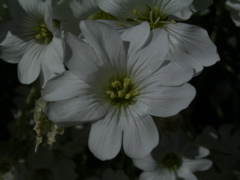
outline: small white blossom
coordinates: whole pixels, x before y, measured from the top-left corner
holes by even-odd
[[[195,144],[190,143],[185,134],[181,133],[176,133],[170,138],[166,138],[162,137],[159,145],[153,150],[151,154],[141,159],[133,159],[134,163],[136,166],[144,171],[140,176],[139,180],[175,180],[179,179],[188,180],[197,180],[197,177],[192,173],[198,171],[203,171],[209,169],[212,164],[211,160],[203,159],[202,158],[207,156],[210,152],[205,148],[198,146]]]
[[[30,84],[36,80],[40,73],[42,74],[42,85],[44,86],[47,80],[59,73],[63,72],[65,69],[63,63],[63,51],[62,42],[60,38],[60,32],[58,28],[59,24],[59,21],[52,19],[51,13],[52,11],[52,0],[46,0],[45,2],[41,0],[34,0],[30,1],[26,0],[8,0],[7,2],[13,20],[6,23],[3,29],[1,29],[0,46],[1,53],[0,56],[2,59],[10,63],[18,63],[18,76],[20,81],[24,84]],[[6,35],[4,36],[4,32]]]
[[[178,63],[165,61],[169,49],[167,38],[167,33],[162,29],[156,29],[151,31],[147,22],[129,29],[120,36],[113,28],[105,24],[89,20],[80,22],[81,30],[88,43],[68,33],[65,38],[65,62],[69,70],[50,80],[45,87],[43,98],[47,101],[53,101],[47,109],[47,114],[48,118],[61,126],[68,126],[77,124],[88,121],[95,121],[91,127],[89,139],[89,147],[96,157],[103,160],[110,159],[116,156],[120,150],[123,141],[123,148],[126,154],[131,157],[142,157],[149,153],[158,143],[159,138],[157,129],[151,116],[157,116],[166,117],[174,115],[189,105],[195,95],[195,89],[187,83],[193,76],[193,71],[191,67],[183,63]]]

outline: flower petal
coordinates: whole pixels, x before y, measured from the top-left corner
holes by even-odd
[[[97,1],[96,1],[98,6],[104,11],[110,14],[118,17],[127,18],[134,18],[135,16],[133,12],[134,12],[134,9],[143,9],[143,6],[145,6],[144,0],[135,0],[127,1],[109,0],[99,0]]]
[[[94,155],[101,160],[106,160],[114,158],[119,152],[121,147],[122,141],[122,130],[118,127],[117,123],[118,121],[118,117],[113,115],[114,114],[110,113],[103,119],[105,120],[100,120],[94,123],[91,128],[89,138],[89,148]]]
[[[129,157],[134,158],[141,158],[145,156],[150,153],[153,149],[155,147],[156,147],[159,141],[159,137],[157,129],[155,124],[152,118],[148,115],[140,116],[133,113],[127,117],[123,117],[125,118],[120,119],[120,121],[124,121],[123,128],[123,147],[125,152]]]
[[[93,100],[88,98],[87,94],[83,94],[79,97],[63,101],[55,102],[49,105],[46,110],[46,115],[47,113],[48,118],[56,123],[60,126],[69,126],[79,124],[83,122],[98,120],[104,116],[108,108],[105,105]]]
[[[184,61],[182,60],[182,56],[179,57],[175,56],[175,51],[179,49],[180,50],[192,56],[193,62],[195,58],[202,66],[210,66],[214,64],[218,61],[220,60],[219,56],[217,52],[216,47],[212,41],[210,39],[207,33],[207,31],[197,26],[185,24],[183,23],[179,23],[175,24],[171,23],[167,25],[166,29],[169,33],[169,37],[171,42],[170,47],[173,56],[180,61]],[[192,67],[196,69],[194,65]]]
[[[44,59],[44,62],[42,62],[41,67],[40,79],[40,83],[42,87],[43,88],[44,88],[46,84],[49,80],[55,76],[56,76],[56,73],[53,72],[49,70],[48,66],[46,64]]]
[[[141,95],[139,98],[138,103],[139,103],[143,106],[148,107],[148,113],[154,116],[167,117],[172,116],[176,114],[180,111],[187,107],[195,96],[196,92],[193,86],[192,86],[188,84],[184,84],[184,85],[176,87],[160,87],[157,92],[156,89],[149,88],[145,88],[148,90],[140,91]]]
[[[29,48],[29,44],[28,44],[18,37],[12,33],[12,30],[16,28],[16,27],[13,21],[9,21],[11,22],[4,23],[3,26],[0,27],[1,31],[0,29],[0,57],[4,60],[10,63],[18,63],[20,60],[25,51]]]
[[[143,172],[140,176],[139,180],[175,180],[176,178],[174,173],[173,172],[163,168],[161,168],[155,171],[147,172]]]
[[[128,60],[128,64],[129,68],[128,70],[131,77],[134,79],[136,78],[141,81],[141,79],[145,78],[153,74],[158,69],[165,59],[169,49],[168,39],[168,35],[166,31],[163,29],[156,29],[152,31],[152,37],[151,39],[145,47],[139,51],[133,56]]]
[[[133,159],[134,165],[140,169],[144,171],[153,171],[157,169],[159,167],[155,160],[154,160],[150,154],[145,157],[140,159]]]
[[[50,70],[55,73],[60,73],[66,70],[63,64],[63,53],[62,40],[58,38],[54,37],[53,38],[50,44],[49,43],[44,54],[44,58],[47,65]]]
[[[178,86],[183,84],[189,81],[193,76],[194,72],[192,68],[188,65],[186,63],[174,62],[169,62],[168,64],[163,67],[158,71],[151,76],[149,77],[146,76],[146,78],[137,80],[141,82],[137,82],[135,83],[140,85],[137,88],[141,89],[148,86],[153,86],[153,87],[157,85],[166,86]],[[144,74],[143,77],[144,78]]]
[[[43,60],[44,46],[36,44],[37,43],[32,42],[32,47],[28,49],[28,50],[23,56],[18,65],[18,76],[21,83],[25,84],[29,84],[35,81],[39,75],[40,73],[40,67],[41,63]]]
[[[101,60],[99,60],[91,46],[77,37],[69,33],[68,32],[65,36],[65,63],[69,70],[79,78],[86,81],[86,82],[91,81],[92,77],[93,77],[92,74],[99,71],[100,67],[103,66]],[[95,80],[95,75],[94,78]]]
[[[150,33],[150,28],[148,23],[147,22],[143,22],[143,23],[137,26],[135,26],[131,28],[126,29],[121,35],[122,40],[123,40],[129,43],[128,53],[128,57],[129,56],[138,50],[141,49],[146,42],[149,37]]]
[[[157,4],[158,7],[161,7],[161,12],[165,14],[170,15],[182,10],[183,9],[187,7],[191,4],[193,0],[173,0],[175,1],[171,0],[160,0],[162,1],[158,1]]]
[[[183,158],[183,161],[182,168],[185,169],[189,170],[190,172],[203,171],[209,169],[212,165],[212,161],[211,161],[207,159],[198,159],[194,160]]]
[[[74,17],[76,17],[78,19],[86,19],[91,15],[100,11],[100,10],[95,1],[96,0],[85,0],[81,1],[75,0],[71,0],[70,2],[66,0],[67,3],[69,3],[69,5],[71,9],[70,13],[73,13]],[[66,2],[65,4],[61,3],[63,4],[59,4],[63,7],[61,8],[66,8]],[[57,16],[62,15],[63,17],[63,15],[62,11],[59,11],[59,15]],[[65,13],[64,14],[65,16]]]
[[[111,27],[103,23],[98,22],[96,21],[86,20],[80,22],[80,30],[81,28],[83,34],[87,40],[89,44],[91,44],[95,51],[97,56],[103,60],[101,61],[104,61],[106,66],[113,67],[117,67],[120,69],[126,69],[127,56],[125,50],[122,39],[120,37],[116,30],[115,30]]]
[[[30,1],[30,2],[26,0],[17,0],[19,1],[13,0],[8,0],[7,3],[8,8],[13,19],[18,21],[16,22],[20,23],[23,19],[28,19],[28,20],[37,18],[38,19],[39,17],[43,17],[45,5],[46,4],[42,1]]]
[[[178,20],[178,19],[181,20],[186,20],[190,18],[193,13],[190,8],[191,7],[187,7],[183,9],[182,10],[175,13],[172,15],[176,18],[173,19]]]
[[[181,169],[177,171],[177,176],[185,180],[197,180],[197,177],[191,172],[187,169],[185,169],[181,168]]]
[[[174,61],[181,61],[191,66],[194,70],[196,74],[196,75],[200,73],[203,69],[203,65],[197,60],[199,59],[197,59],[190,54],[187,53],[176,46],[171,46],[169,52],[167,56],[169,60]],[[180,56],[181,58],[181,59],[179,58]]]
[[[82,83],[83,84],[86,84],[80,80],[79,79],[79,78],[74,75],[69,71],[65,71],[65,72],[51,79],[46,85],[43,92],[43,96],[44,100],[49,101],[58,101],[70,99],[75,97],[79,96],[83,87]]]

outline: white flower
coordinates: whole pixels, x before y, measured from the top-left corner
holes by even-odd
[[[227,0],[225,4],[226,4],[226,6],[229,10],[231,14],[231,17],[236,26],[240,27],[240,0]]]
[[[195,95],[195,89],[190,85],[186,83],[192,78],[193,74],[192,68],[182,63],[176,63],[165,61],[166,56],[168,49],[167,33],[162,29],[157,29],[150,32],[150,28],[147,22],[126,31],[120,36],[114,29],[105,24],[94,21],[89,20],[80,22],[80,28],[88,43],[68,33],[65,38],[66,43],[65,45],[66,53],[65,61],[69,70],[50,80],[45,89],[43,97],[46,101],[58,101],[49,105],[47,112],[48,118],[61,126],[67,126],[81,123],[87,121],[96,121],[91,127],[89,139],[89,147],[96,157],[103,160],[112,158],[116,156],[120,150],[123,141],[123,148],[126,154],[131,157],[142,157],[149,153],[158,143],[158,132],[151,115],[165,117],[174,115],[189,105]]]
[[[198,146],[194,144],[190,143],[186,136],[182,133],[176,133],[170,138],[162,138],[160,142],[159,146],[154,149],[151,154],[141,159],[133,159],[134,163],[136,166],[144,171],[140,176],[139,180],[175,180],[179,179],[188,180],[197,180],[196,176],[191,172],[202,171],[209,169],[212,164],[211,160],[203,159],[202,158],[208,155],[209,151],[205,148]]]
[[[106,12],[116,17],[120,21],[109,21],[105,20],[104,22],[109,24],[113,26],[117,29],[123,29],[131,25],[135,25],[145,21],[149,22],[152,29],[159,28],[163,28],[167,31],[169,35],[169,39],[170,51],[168,55],[169,59],[173,61],[182,61],[187,63],[193,67],[198,74],[203,68],[203,66],[210,66],[219,61],[219,57],[217,52],[216,47],[210,39],[207,32],[203,29],[197,26],[181,23],[176,23],[174,15],[184,10],[190,6],[193,0],[130,0],[126,1],[122,0],[100,0],[96,1],[101,9]]]
[[[13,19],[13,21],[6,23],[4,29],[0,30],[3,35],[3,30],[7,30],[7,34],[0,42],[0,48],[1,52],[0,57],[4,60],[10,63],[18,63],[18,76],[20,81],[25,84],[29,84],[36,80],[41,71],[43,79],[43,86],[49,78],[53,77],[56,73],[60,73],[65,70],[64,68],[62,56],[63,56],[62,51],[63,51],[62,42],[60,38],[60,34],[58,27],[59,22],[57,20],[53,20],[51,16],[51,0],[44,2],[41,0],[34,0],[30,1],[26,0],[8,0],[8,6]]]

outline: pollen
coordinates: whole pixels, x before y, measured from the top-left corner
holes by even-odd
[[[109,96],[111,100],[114,104],[131,103],[135,97],[139,94],[138,90],[136,88],[135,89],[133,84],[130,79],[131,78],[126,77],[126,78],[118,80],[115,80],[111,81],[110,86],[108,86],[108,89],[104,92]]]

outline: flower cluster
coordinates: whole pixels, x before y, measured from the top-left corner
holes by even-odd
[[[52,139],[51,144],[56,141],[55,135],[64,133],[62,128],[90,123],[91,125],[88,141],[88,147],[95,157],[101,160],[109,160],[115,158],[123,148],[124,154],[133,159],[135,165],[144,171],[140,176],[140,179],[175,179],[179,178],[192,180],[197,178],[192,172],[208,170],[213,163],[209,160],[200,158],[208,156],[210,151],[205,148],[181,139],[185,135],[175,133],[172,138],[160,137],[159,128],[156,121],[160,118],[168,118],[176,115],[189,106],[196,94],[196,89],[188,82],[194,77],[200,75],[204,68],[214,65],[220,59],[215,45],[211,40],[206,30],[198,26],[184,23],[194,12],[206,9],[213,1],[183,0],[74,0],[8,0],[7,5],[13,20],[4,23],[0,31],[0,57],[6,62],[18,64],[18,77],[20,82],[24,84],[31,84],[36,81],[41,88],[42,94],[40,99],[44,107],[37,104],[35,112],[36,130],[38,134],[37,146],[41,143],[43,134],[50,134]],[[57,132],[53,127],[60,128],[62,132]],[[51,124],[46,127],[46,123]]]

